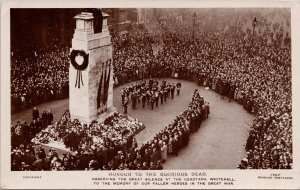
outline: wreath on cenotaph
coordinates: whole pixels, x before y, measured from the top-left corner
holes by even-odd
[[[88,65],[88,62],[89,54],[82,50],[72,50],[70,55],[71,63],[73,66],[77,71],[75,87],[76,87],[80,88],[80,84],[84,85],[83,84],[82,74],[81,71],[86,69]]]
[[[71,53],[70,57],[71,61],[71,63],[75,69],[80,70],[85,70],[87,68],[88,64],[88,57],[89,57],[87,53],[85,51],[81,50],[72,50]]]

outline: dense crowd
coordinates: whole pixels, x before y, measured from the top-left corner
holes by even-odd
[[[176,22],[163,23],[159,22],[152,24],[151,29],[136,26],[136,32],[122,45],[116,46],[114,60],[117,79],[119,83],[126,83],[144,76],[153,77],[177,77],[197,82],[199,85],[208,87],[224,96],[236,101],[243,105],[245,109],[256,116],[250,131],[246,145],[247,157],[243,159],[238,168],[244,169],[249,168],[267,168],[280,169],[292,167],[292,147],[291,84],[291,60],[290,37],[284,35],[284,29],[266,19],[258,14],[261,26],[255,30],[251,28],[244,29],[243,25],[247,22],[242,16],[240,20],[232,19],[237,22],[228,26],[231,18],[223,19],[221,23],[213,22],[215,26],[205,23],[202,32],[197,32],[195,36],[191,36],[191,26],[183,24],[178,26]],[[160,32],[162,37],[161,47],[158,51],[153,47],[144,44],[153,43],[150,33]],[[276,13],[269,12],[267,17],[276,17]],[[138,67],[139,62],[142,66]]]
[[[142,108],[145,108],[145,105],[150,105],[152,110],[160,104],[163,105],[165,101],[166,102],[168,98],[174,99],[175,90],[177,95],[179,95],[180,94],[181,84],[180,82],[174,83],[168,83],[164,80],[163,80],[160,85],[159,82],[155,80],[150,79],[148,82],[144,80],[140,81],[137,81],[135,84],[133,83],[121,89],[121,100],[124,110],[125,115],[127,112],[127,108],[129,104],[130,100],[131,100],[133,109],[136,109],[138,104],[142,103]]]
[[[50,46],[46,49],[41,49],[32,53],[31,55],[22,56],[22,54],[16,51],[12,54],[11,59],[11,102],[12,112],[19,111],[22,109],[28,108],[41,103],[51,100],[55,99],[68,97],[68,72],[69,64],[68,59],[69,55],[69,51],[67,47],[62,47]]]
[[[118,152],[122,151],[127,152],[129,148],[138,147],[133,136],[146,127],[137,120],[126,115],[116,113],[112,116],[108,118],[102,123],[94,121],[88,125],[80,123],[77,119],[71,120],[69,111],[67,110],[60,119],[52,125],[49,125],[38,133],[32,138],[31,142],[25,143],[18,146],[14,146],[12,152],[12,163],[18,169],[24,161],[30,170],[46,170],[41,163],[41,167],[35,167],[35,162],[48,160],[52,163],[51,167],[47,166],[48,169],[55,170],[56,164],[62,158],[52,148],[46,156],[45,151],[42,147],[35,150],[31,145],[44,144],[50,144],[54,142],[63,144],[73,152],[75,152],[74,157],[76,158],[80,158],[80,163],[77,168],[73,169],[81,170],[87,168],[90,160],[95,158],[102,163],[106,164],[115,157]],[[26,152],[37,159],[35,159],[28,161],[24,156]],[[75,165],[76,160],[68,161]],[[24,146],[28,146],[28,149],[24,148]],[[14,159],[16,155],[17,159]]]
[[[249,112],[255,115],[246,144],[247,155],[238,167],[242,169],[255,168],[262,168],[285,169],[292,168],[292,145],[291,60],[290,38],[284,31],[290,27],[288,14],[278,12],[278,10],[257,12],[249,10],[226,12],[226,17],[218,18],[223,10],[219,10],[214,13],[210,12],[206,15],[200,15],[204,22],[198,23],[199,28],[187,23],[178,22],[172,17],[167,18],[142,25],[132,25],[126,39],[122,40],[117,37],[113,38],[114,51],[113,55],[114,65],[114,79],[115,85],[121,85],[136,80],[153,77],[176,77],[192,81],[209,88],[230,99],[237,101]],[[50,96],[57,91],[58,84],[67,84],[67,69],[60,64],[53,64],[57,62],[66,62],[68,56],[65,52],[57,49],[57,54],[51,55],[51,59],[47,59],[47,54],[37,54],[38,61],[13,59],[12,70],[12,105],[42,99],[41,94]],[[252,22],[254,14],[259,22],[256,28],[252,27]],[[27,75],[34,72],[34,77]],[[281,18],[281,28],[278,23]],[[26,71],[36,69],[32,72]],[[31,64],[36,63],[37,67]],[[195,28],[196,32],[192,32]]]
[[[161,164],[167,160],[168,156],[173,155],[177,156],[179,151],[184,147],[188,145],[190,135],[199,129],[202,121],[208,117],[209,113],[209,105],[202,97],[196,89],[195,91],[192,100],[187,109],[174,119],[174,121],[159,132],[155,137],[138,148],[134,135],[144,128],[144,125],[140,123],[135,119],[123,114],[116,114],[106,119],[104,123],[92,122],[90,125],[82,124],[76,120],[71,121],[68,110],[59,121],[43,130],[32,140],[34,143],[21,144],[12,149],[12,171],[47,170],[158,170],[163,169]],[[60,155],[55,149],[51,148],[46,152],[43,146],[32,146],[39,143],[48,143],[51,141],[63,141],[67,147],[71,147],[72,153]]]

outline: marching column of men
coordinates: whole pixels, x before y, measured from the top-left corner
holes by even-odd
[[[124,113],[127,114],[127,112],[130,100],[131,100],[132,109],[136,109],[138,104],[142,103],[142,108],[146,108],[144,107],[149,104],[152,110],[160,104],[164,104],[167,100],[167,98],[169,98],[174,99],[174,95],[176,90],[178,96],[180,94],[181,84],[180,82],[174,83],[167,83],[166,81],[162,81],[159,85],[159,82],[151,79],[152,80],[146,81],[140,81],[130,85],[125,88],[121,89],[121,94],[122,104],[124,109]]]

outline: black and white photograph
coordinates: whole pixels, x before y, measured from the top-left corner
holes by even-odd
[[[4,152],[9,172],[26,178],[28,172],[36,171],[28,176],[55,174],[63,175],[67,172],[79,172],[85,175],[97,171],[97,177],[101,176],[101,172],[109,172],[107,176],[133,176],[132,170],[146,172],[146,176],[156,176],[156,172],[166,172],[165,176],[190,176],[177,183],[167,182],[154,178],[145,182],[135,182],[139,185],[155,183],[154,185],[193,185],[192,176],[198,176],[198,185],[233,184],[236,180],[232,178],[210,178],[209,171],[228,170],[240,173],[246,172],[269,171],[269,174],[257,174],[256,179],[278,179],[276,183],[280,183],[280,177],[286,183],[295,179],[287,173],[295,169],[293,141],[294,136],[292,110],[292,43],[292,7],[177,7],[173,8],[161,7],[101,7],[96,5],[77,8],[21,7],[10,7],[6,12],[9,16],[9,45],[6,51],[10,53],[9,60],[1,65],[6,64],[9,81],[9,98],[6,103],[11,105],[4,110],[9,114],[9,125],[0,127],[10,132],[5,145],[10,153]],[[129,177],[129,181],[114,185],[134,185]],[[96,181],[105,184],[99,178],[90,178]],[[216,186],[202,186],[206,188],[216,188]],[[188,175],[187,171],[196,171]],[[197,185],[191,188],[202,188]]]

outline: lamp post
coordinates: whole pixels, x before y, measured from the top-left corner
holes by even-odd
[[[253,34],[254,36],[255,27],[257,23],[256,16],[253,21]]]
[[[252,38],[251,42],[253,45],[253,41],[254,35],[255,27],[257,23],[256,16],[253,20],[253,24],[252,22],[253,27]]]
[[[194,11],[193,20],[193,32],[192,36],[193,34],[193,40],[195,36],[195,30],[194,32],[195,28],[195,24],[196,14]]]

